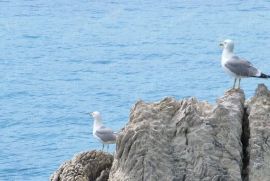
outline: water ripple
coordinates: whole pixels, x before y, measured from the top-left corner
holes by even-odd
[[[270,22],[269,5],[263,1],[258,2],[238,1],[222,1],[222,7],[219,1],[203,1],[199,3],[194,1],[174,1],[170,3],[158,1],[147,1],[140,3],[129,1],[49,1],[19,0],[15,2],[0,0],[0,33],[1,39],[0,76],[1,80],[0,105],[0,149],[2,150],[0,160],[0,180],[48,180],[49,175],[64,161],[70,159],[74,153],[84,150],[101,148],[99,142],[92,137],[92,124],[90,116],[85,113],[97,110],[103,113],[105,123],[111,126],[115,130],[120,130],[127,122],[130,108],[137,100],[156,101],[166,96],[174,96],[179,99],[195,96],[199,99],[214,102],[217,97],[222,95],[231,85],[233,81],[222,72],[219,61],[221,51],[218,47],[218,43],[225,38],[230,38],[236,40],[236,50],[239,55],[251,60],[256,65],[266,71],[270,70],[267,62],[270,52],[269,36]],[[250,97],[258,83],[268,83],[267,81],[255,79],[242,80],[246,97]]]

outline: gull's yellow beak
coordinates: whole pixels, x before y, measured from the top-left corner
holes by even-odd
[[[218,45],[223,48],[224,46],[223,42],[222,42]]]

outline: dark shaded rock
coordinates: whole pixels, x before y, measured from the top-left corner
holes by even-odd
[[[77,155],[71,160],[66,162],[60,166],[60,167],[51,177],[51,181],[92,181],[96,180],[100,181],[104,181],[108,180],[109,172],[110,169],[113,161],[113,156],[107,153],[106,153],[99,151],[90,151],[88,152],[84,152]]]

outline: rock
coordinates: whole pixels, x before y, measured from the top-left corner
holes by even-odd
[[[257,89],[254,97],[247,104],[247,112],[249,124],[250,132],[250,136],[248,148],[249,152],[249,165],[248,169],[249,175],[249,181],[269,181],[270,179],[270,120],[270,93],[264,84],[260,84]]]
[[[230,91],[225,93],[225,96],[219,99],[215,107],[205,102],[201,102],[193,98],[181,101],[177,101],[171,98],[167,98],[157,103],[146,103],[142,101],[137,102],[131,112],[129,121],[125,128],[121,131],[117,140],[116,152],[110,174],[109,181],[123,181],[160,180],[165,181],[169,180],[173,181],[184,180],[188,181],[203,180],[241,180],[242,160],[242,145],[241,141],[242,129],[242,121],[244,113],[244,102],[245,100],[243,91]]]
[[[88,152],[84,152],[79,154],[72,159],[73,160],[68,161],[61,165],[59,169],[52,175],[50,180],[53,181],[93,181],[95,180],[100,181],[104,181],[108,180],[109,172],[110,169],[112,164],[113,158],[113,156],[109,154],[99,151],[90,151]]]
[[[194,181],[198,180],[207,181],[270,181],[270,92],[265,85],[259,85],[253,98],[245,102],[244,93],[240,90],[228,91],[222,98],[218,99],[216,105],[211,105],[205,102],[200,102],[194,98],[178,101],[172,98],[168,98],[156,103],[146,103],[142,101],[137,102],[131,111],[129,122],[118,135],[116,147],[116,152],[114,156],[101,152],[94,151],[81,153],[62,165],[51,177],[51,181],[74,181],[87,181],[91,180],[102,181],[108,180],[113,181],[177,181],[181,180],[186,181]]]

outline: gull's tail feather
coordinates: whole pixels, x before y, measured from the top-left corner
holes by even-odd
[[[261,78],[270,78],[270,75],[266,75],[268,74],[260,73],[262,74],[258,77]]]

